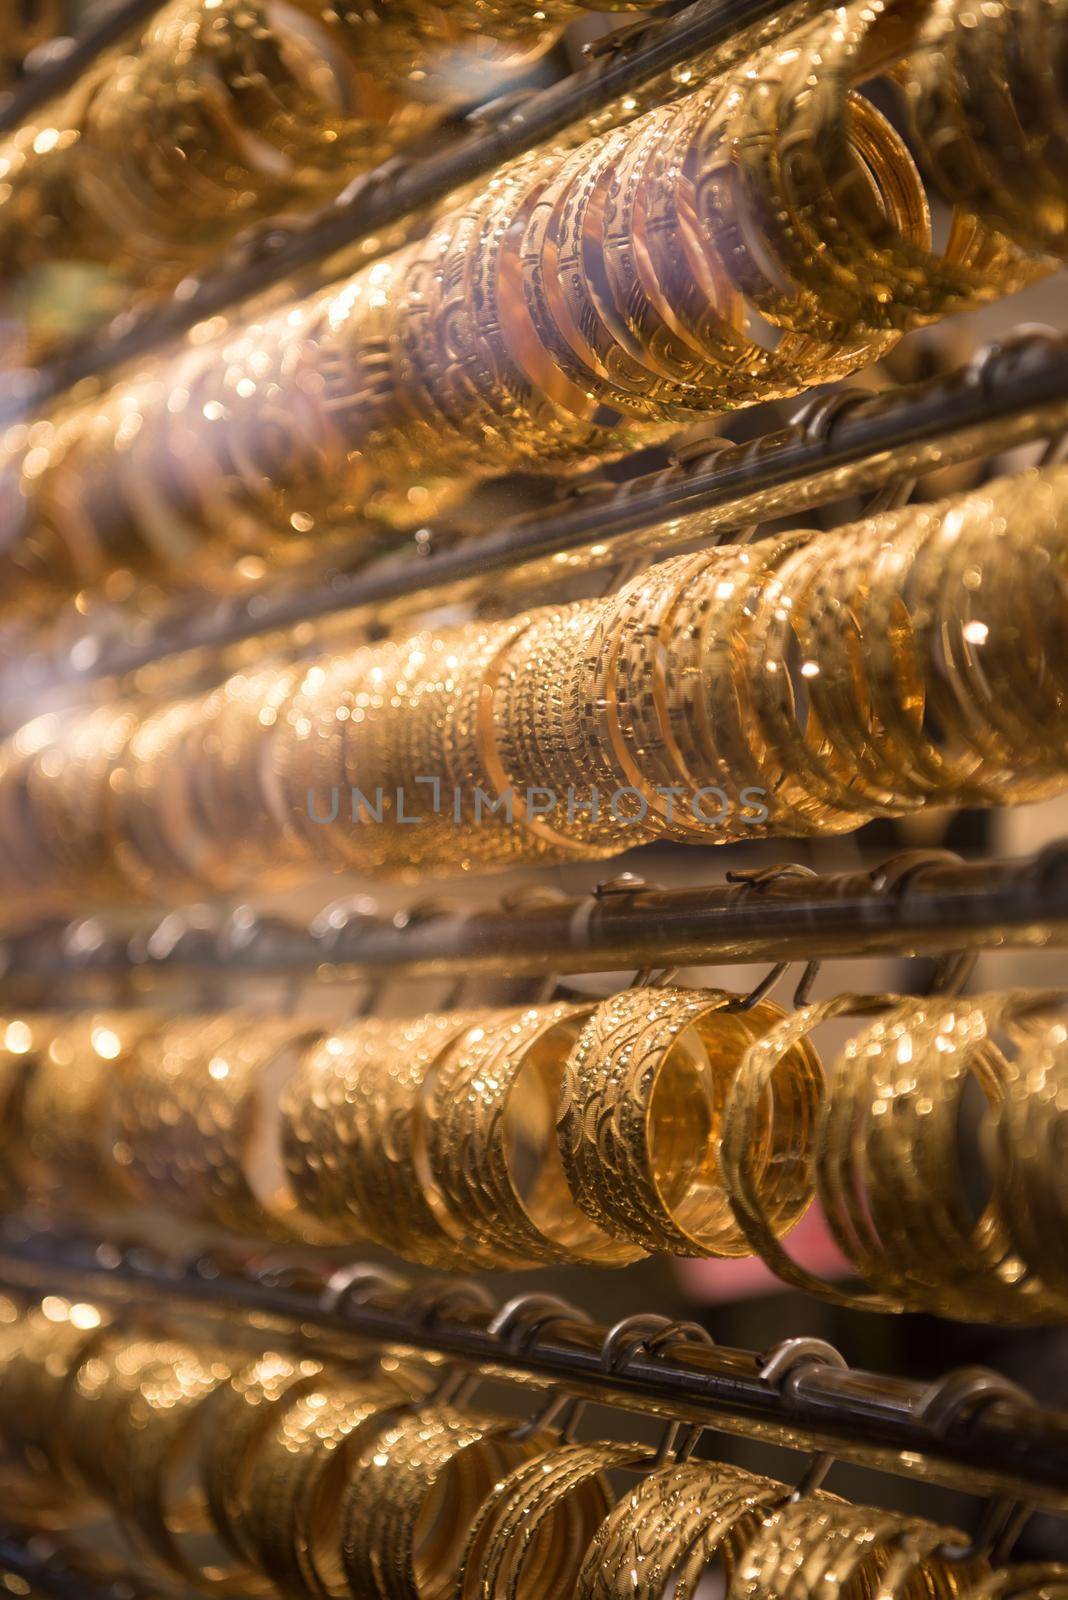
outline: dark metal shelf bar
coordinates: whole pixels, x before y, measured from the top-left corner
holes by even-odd
[[[52,52],[45,63],[22,80],[14,90],[0,96],[0,136],[16,129],[50,100],[71,88],[104,52],[122,40],[125,35],[146,22],[161,8],[163,0],[123,0],[118,4],[109,6],[60,52]]]
[[[0,1246],[0,1278],[10,1286],[76,1295],[142,1299],[157,1310],[168,1301],[224,1314],[240,1307],[263,1318],[350,1338],[414,1347],[507,1375],[538,1379],[594,1401],[739,1433],[981,1492],[1010,1493],[1050,1509],[1068,1510],[1068,1414],[1049,1411],[992,1374],[960,1372],[931,1384],[850,1369],[835,1350],[816,1340],[792,1340],[765,1355],[674,1336],[639,1317],[611,1334],[568,1305],[531,1294],[499,1310],[481,1286],[450,1280],[411,1287],[374,1268],[319,1275],[309,1269],[247,1272],[237,1262],[221,1269],[215,1257],[189,1265],[159,1258],[151,1251],[102,1249],[49,1234]],[[646,1337],[657,1331],[656,1349],[642,1342],[642,1323]]]
[[[258,595],[180,614],[158,624],[143,643],[123,635],[105,641],[81,679],[125,674],[172,655],[199,649],[218,649],[342,612],[373,609],[379,624],[441,600],[502,591],[503,584],[545,579],[572,566],[592,569],[671,549],[705,536],[723,536],[789,509],[793,512],[981,455],[1047,437],[1068,428],[1068,339],[1031,335],[985,351],[967,367],[917,386],[871,394],[859,391],[835,402],[835,407],[745,445],[711,445],[704,455],[622,485],[593,488],[558,506],[509,521],[493,531],[420,556],[411,548],[371,568],[335,576],[328,582],[276,598]]]
[[[1037,948],[1068,943],[1068,841],[1025,859],[965,862],[946,852],[909,852],[876,869],[808,876],[793,868],[708,886],[664,889],[625,875],[580,898],[539,890],[498,903],[467,905],[436,902],[391,918],[340,902],[322,912],[310,926],[274,917],[200,907],[170,913],[158,924],[118,930],[95,918],[19,931],[0,944],[0,984],[28,989],[74,977],[108,979],[140,974],[152,979],[206,972],[214,975],[347,977],[372,972],[429,975],[619,972],[655,966],[821,959],[893,952],[901,955],[988,948]]]

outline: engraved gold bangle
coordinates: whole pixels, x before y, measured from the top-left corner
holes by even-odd
[[[668,1249],[676,1253],[733,1256],[750,1254],[750,1244],[732,1213],[720,1163],[719,1145],[725,1106],[747,1047],[783,1018],[778,1007],[764,1001],[749,1010],[731,1009],[732,997],[718,992],[638,988],[603,1001],[586,1024],[564,1072],[558,1128],[564,1168],[575,1199],[603,1227],[654,1250]],[[800,1037],[781,1052],[753,1107],[749,1170],[761,1194],[761,1211],[777,1234],[795,1224],[812,1198],[805,1157],[821,1081],[818,1060]]]
[[[717,1559],[723,1563],[728,1587],[745,1547],[768,1509],[781,1502],[784,1486],[724,1464],[690,1462],[668,1466],[645,1477],[611,1511],[594,1536],[578,1580],[575,1600],[615,1600],[624,1593],[638,1600],[664,1600],[668,1593],[677,1600],[694,1600],[702,1578]]]
[[[456,1588],[456,1600],[537,1600],[548,1594],[572,1594],[587,1547],[615,1500],[607,1475],[610,1470],[638,1467],[648,1460],[648,1451],[635,1445],[595,1443],[559,1445],[521,1465],[499,1481],[483,1501],[472,1524]]]
[[[356,1465],[344,1514],[343,1554],[345,1573],[353,1591],[380,1600],[444,1600],[453,1593],[467,1531],[479,1505],[502,1475],[540,1449],[537,1440],[519,1441],[510,1422],[473,1413],[467,1415],[447,1406],[429,1406],[397,1418],[378,1433]]]
[[[614,1240],[574,1204],[564,1179],[555,1134],[556,1104],[566,1060],[590,1008],[560,1003],[518,1011],[470,1029],[446,1049],[429,1084],[425,1112],[427,1166],[468,1258],[490,1265],[527,1264],[535,1261],[586,1260],[609,1263],[631,1260],[640,1252]],[[520,1138],[533,1168],[533,1178],[521,1188],[515,1149]]]

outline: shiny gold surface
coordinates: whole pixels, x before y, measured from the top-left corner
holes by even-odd
[[[611,854],[654,837],[704,843],[838,832],[930,805],[1021,803],[1061,793],[1066,779],[1065,554],[1068,535],[1068,471],[1060,467],[997,480],[963,497],[882,513],[832,533],[798,534],[666,560],[609,597],[544,608],[504,623],[465,623],[320,657],[306,665],[242,671],[205,696],[39,718],[0,748],[0,885],[14,899],[68,902],[84,894],[159,900],[298,881],[326,868],[406,876]]]
[[[938,72],[953,19],[893,0],[853,0],[755,52],[748,66],[570,152],[563,146],[526,156],[432,226],[427,236],[301,303],[195,329],[185,350],[94,400],[10,429],[3,443],[7,497],[24,530],[4,559],[5,594],[97,584],[115,564],[172,580],[196,570],[200,550],[231,546],[264,552],[346,529],[358,539],[369,519],[416,526],[469,482],[507,471],[603,458],[693,417],[796,392],[860,369],[891,347],[907,328],[1010,292],[1052,268],[1064,171],[1035,139],[985,154],[974,120],[966,125],[975,157],[952,164],[953,221],[944,251],[933,248],[924,186],[900,135],[853,87],[901,57],[900,79],[925,139],[948,159],[966,116]],[[973,41],[964,64],[976,95],[999,99],[1001,122],[1017,117],[1040,63],[1060,46],[1064,7],[1042,0],[963,9]],[[1002,206],[990,177],[1009,159],[1027,172],[1021,205]],[[318,120],[276,110],[269,95],[264,107],[314,140]],[[1022,59],[1006,78],[987,35]],[[205,173],[207,215],[216,226],[218,174]],[[227,17],[259,15],[229,1],[219,14],[221,50]],[[85,140],[46,151],[66,169]],[[167,226],[185,235],[180,204],[162,207]],[[179,161],[175,180],[191,184],[190,161]],[[919,36],[918,67],[907,52]]]
[[[274,215],[308,209],[338,194],[357,174],[441,120],[451,108],[502,83],[551,42],[557,28],[580,8],[566,0],[550,0],[544,5],[465,3],[441,7],[419,0],[357,6],[300,0],[278,7],[255,0],[169,0],[139,37],[97,62],[78,86],[0,143],[0,267],[10,277],[50,260],[104,263],[129,281],[164,290],[206,263],[240,232]]]
[[[435,1271],[622,1266],[649,1254],[762,1260],[786,1284],[844,1308],[1020,1325],[1062,1322],[1068,1307],[1068,999],[1050,991],[839,995],[784,1010],[759,996],[675,986],[651,933],[633,985],[620,993],[507,989],[524,1000],[436,1012],[393,997],[344,1025],[256,1009],[79,1010],[97,990],[91,961],[48,1013],[0,1017],[0,1188],[16,1282],[43,1281],[53,1226],[109,1241],[64,1283],[112,1281],[107,1307],[66,1295],[0,1294],[0,1450],[4,1496],[50,1531],[81,1527],[173,1591],[320,1600],[698,1600],[712,1590],[737,1600],[1065,1600],[1063,1568],[993,1568],[1009,1545],[874,1508],[799,1489],[689,1454],[697,1436],[673,1429],[658,1447],[577,1437],[591,1397],[683,1419],[999,1494],[1026,1477],[1043,1504],[1064,1502],[1053,1474],[989,1443],[1059,1426],[985,1375],[925,1387],[834,1365],[835,1350],[788,1340],[768,1357],[701,1344],[702,1327],[639,1317],[605,1330],[535,1296],[483,1311],[476,1285],[428,1290],[333,1269],[362,1240]],[[1068,0],[800,0],[712,51],[596,114],[485,178],[377,238],[355,236],[316,276],[195,326],[182,345],[0,435],[0,612],[41,683],[37,621],[70,596],[93,649],[102,607],[151,621],[177,587],[207,597],[363,561],[420,527],[419,550],[447,548],[449,508],[490,479],[582,471],[711,416],[821,388],[887,357],[905,333],[1024,289],[1068,261]],[[402,879],[609,858],[634,846],[824,837],[924,811],[1047,801],[1068,787],[1068,474],[1053,440],[1040,465],[934,503],[910,503],[822,533],[784,522],[766,540],[686,551],[728,515],[780,516],[867,481],[870,459],[776,486],[774,461],[746,500],[682,515],[662,534],[667,558],[632,575],[621,556],[648,553],[650,529],[551,558],[562,599],[527,610],[533,569],[452,590],[405,638],[387,606],[360,632],[307,626],[169,678],[166,662],[108,705],[57,692],[0,746],[0,901],[38,916],[267,894],[332,872]],[[463,110],[547,49],[588,1],[167,0],[148,25],[0,144],[0,320],[23,318],[8,414],[41,355],[34,296],[95,284],[99,315],[197,299],[196,277],[266,246],[257,229],[330,204],[390,153],[464,128]],[[58,23],[52,5],[0,5],[0,92],[27,47]],[[967,442],[993,455],[1039,435],[1035,411],[997,420],[991,402]],[[195,1280],[139,1270],[126,1236],[196,1254]],[[812,1205],[841,1261],[815,1272],[793,1230]],[[519,1422],[485,1386],[517,1376],[544,1410]],[[941,459],[928,423],[881,465],[930,467]],[[258,1275],[265,1240],[330,1250],[291,1267]],[[838,393],[795,425],[832,449]],[[673,1374],[642,1369],[678,1337],[692,1353]],[[493,485],[464,510],[463,529],[504,503]],[[907,872],[863,881],[868,894],[908,893]],[[977,359],[962,380],[986,397],[996,377]],[[612,561],[616,586],[594,594],[587,568]],[[323,1299],[301,1300],[310,1260]]]
[[[338,1031],[232,1013],[173,1019],[108,1015],[110,1037],[128,1042],[112,1073],[99,1076],[100,1020],[39,1022],[34,1048],[23,1056],[20,1107],[11,1112],[10,1204],[44,1204],[56,1215],[147,1216],[227,1235],[346,1245],[370,1240],[424,1266],[455,1270],[525,1268],[568,1261],[617,1266],[654,1252],[711,1258],[759,1256],[785,1281],[838,1304],[1010,1324],[1056,1321],[1066,1310],[1068,1193],[1059,1151],[1068,1092],[1068,1028],[1063,995],[1038,989],[924,998],[843,994],[786,1012],[767,1000],[745,1007],[741,995],[654,986],[630,988],[603,1000],[357,1021]],[[819,1277],[792,1258],[789,1235],[814,1198],[858,1283]],[[850,1037],[824,1067],[815,1043],[825,1025],[847,1021]],[[985,1199],[977,1214],[966,1175],[978,1173]],[[60,1041],[67,1095],[50,1040]],[[0,1023],[20,1043],[19,1018]]]
[[[23,1407],[50,1420],[51,1454],[19,1459],[22,1477],[91,1499],[97,1514],[114,1517],[151,1572],[194,1579],[199,1590],[312,1597],[372,1596],[387,1600],[529,1600],[560,1597],[695,1600],[704,1577],[722,1570],[734,1597],[823,1597],[1012,1596],[1056,1600],[1065,1581],[1059,1568],[990,1568],[982,1558],[952,1559],[943,1547],[961,1545],[962,1535],[919,1518],[853,1505],[821,1492],[797,1495],[786,1485],[715,1461],[660,1462],[641,1444],[600,1441],[578,1444],[523,1430],[504,1418],[423,1398],[430,1368],[367,1365],[366,1373],[342,1372],[267,1350],[251,1359],[207,1345],[120,1328],[90,1327],[91,1306],[72,1307],[51,1298],[41,1304],[2,1302],[2,1327],[30,1329],[50,1318],[54,1339],[71,1347],[58,1365],[47,1341],[27,1339],[18,1393],[8,1390],[0,1361],[0,1435],[6,1443],[22,1426]],[[179,1454],[183,1437],[200,1441],[176,1502],[162,1468]],[[223,1565],[190,1566],[190,1551],[209,1548],[214,1539]],[[73,1476],[56,1479],[59,1456],[73,1463]]]
[[[629,990],[600,1005],[586,1023],[563,1072],[558,1127],[564,1170],[578,1204],[610,1232],[631,1238],[651,1251],[669,1249],[680,1255],[747,1256],[751,1247],[735,1221],[717,1156],[733,1077],[749,1046],[783,1016],[778,1007],[766,1001],[747,1011],[731,1010],[738,996],[669,988]],[[776,1231],[788,1231],[803,1213],[812,1195],[798,1154],[806,1148],[819,1101],[820,1067],[810,1048],[804,1045],[781,1059],[779,1076],[770,1082],[770,1106],[762,1096],[752,1161],[762,1169],[765,1211],[775,1216]]]

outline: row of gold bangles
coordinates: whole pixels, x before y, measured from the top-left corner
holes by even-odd
[[[606,597],[547,606],[501,621],[472,622],[239,672],[214,689],[168,702],[134,700],[45,716],[25,726],[0,749],[0,887],[11,901],[41,904],[117,898],[162,901],[307,879],[329,869],[413,876],[614,854],[657,838],[693,843],[842,831],[930,804],[985,805],[1032,801],[1064,790],[1068,741],[1068,468],[1052,468],[997,480],[963,497],[886,513],[829,533],[804,532],[668,558]]]
[[[695,1600],[708,1574],[722,1574],[731,1600],[862,1600],[871,1595],[977,1600],[1005,1594],[1063,1600],[1068,1582],[1062,1569],[991,1569],[959,1533],[923,1519],[855,1505],[820,1490],[799,1496],[785,1485],[722,1463],[688,1460],[657,1466],[649,1446],[624,1442],[565,1443],[552,1433],[443,1397],[439,1370],[412,1356],[356,1359],[343,1365],[290,1352],[193,1343],[168,1331],[123,1328],[98,1307],[51,1296],[39,1305],[0,1299],[0,1428],[13,1496],[87,1523],[109,1514],[143,1562],[206,1591],[278,1594],[297,1600],[586,1600]]]
[[[138,37],[100,59],[61,100],[49,103],[0,143],[0,267],[10,278],[49,258],[104,263],[127,278],[165,287],[217,254],[243,229],[272,216],[310,207],[340,192],[362,170],[434,126],[453,107],[490,92],[552,42],[560,26],[583,9],[584,0],[546,0],[536,8],[511,0],[453,0],[445,7],[426,0],[326,4],[323,0],[291,0],[283,7],[252,0],[168,0]]]
[[[1068,1189],[1060,1156],[1068,1098],[1068,1036],[1062,995],[1018,990],[963,999],[842,996],[784,1011],[719,991],[636,987],[605,999],[426,1015],[413,1019],[364,1018],[333,1032],[311,1022],[230,1012],[170,1019],[139,1012],[11,1018],[4,1030],[2,1090],[7,1198],[103,1216],[154,1213],[204,1229],[334,1244],[370,1240],[410,1260],[444,1269],[517,1268],[567,1261],[619,1266],[651,1252],[718,1257],[760,1256],[785,1280],[839,1303],[889,1310],[915,1308],[984,1321],[1045,1321],[1063,1314],[1068,1300]],[[786,1237],[815,1198],[842,1256],[841,1279],[817,1278],[791,1255]],[[826,1067],[812,1035],[843,1020],[851,1037]]]
[[[368,518],[415,526],[477,478],[606,456],[663,436],[689,419],[799,392],[867,366],[911,327],[1021,287],[1068,250],[1065,169],[1055,137],[1009,141],[1013,118],[1026,127],[1032,95],[1055,99],[1043,126],[1060,127],[1059,85],[1048,81],[1068,25],[1068,0],[944,0],[908,7],[899,0],[852,0],[758,51],[747,66],[573,150],[541,150],[510,166],[416,241],[319,294],[236,323],[94,399],[8,431],[0,446],[0,486],[15,532],[6,542],[0,591],[9,600],[99,583],[116,567],[183,581],[217,547],[261,550],[369,526]],[[926,191],[905,142],[872,103],[849,87],[914,45],[901,74],[915,119],[958,203],[944,252],[933,247]],[[164,212],[184,238],[190,231],[169,197]],[[979,122],[971,102],[990,99],[994,110]]]

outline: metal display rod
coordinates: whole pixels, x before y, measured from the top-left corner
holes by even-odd
[[[0,944],[0,982],[9,987],[53,983],[74,977],[179,976],[190,973],[340,977],[381,970],[412,975],[588,973],[729,963],[803,961],[881,953],[911,954],[1068,943],[1068,840],[1025,859],[967,862],[946,851],[908,851],[873,869],[818,875],[791,864],[728,875],[723,884],[663,889],[626,873],[579,898],[542,888],[512,894],[500,903],[466,905],[435,901],[390,918],[368,910],[366,898],[336,902],[306,926],[243,908],[228,912],[200,906],[172,913],[150,928],[117,930],[95,918],[19,931]]]
[[[131,640],[128,623],[107,639],[82,671],[73,672],[65,655],[65,675],[79,681],[125,674],[169,656],[198,649],[217,649],[341,612],[374,609],[377,622],[424,608],[436,599],[455,599],[492,590],[499,599],[504,581],[530,582],[565,575],[570,568],[594,569],[751,525],[762,519],[796,511],[984,454],[1057,434],[1068,427],[1068,338],[1033,332],[985,350],[965,368],[918,385],[877,393],[852,390],[804,407],[795,424],[746,444],[724,446],[719,440],[674,467],[617,485],[591,485],[564,504],[510,520],[489,533],[421,554],[412,547],[367,569],[334,575],[329,581],[277,597],[255,595],[179,613],[171,622],[156,620],[149,638]]]
[[[626,27],[598,42],[591,64],[514,104],[508,96],[478,112],[474,129],[432,154],[397,155],[359,180],[333,205],[238,267],[216,271],[160,306],[150,308],[120,332],[100,335],[49,363],[10,404],[21,413],[35,409],[77,382],[106,375],[118,366],[178,338],[195,325],[290,277],[293,273],[390,228],[477,179],[632,94],[671,69],[689,64],[710,50],[727,47],[736,34],[744,50],[743,31],[781,15],[784,29],[820,7],[820,0],[704,0],[698,0],[673,15]],[[722,60],[726,69],[736,57],[726,48]]]
[[[483,1285],[452,1279],[408,1284],[377,1268],[348,1267],[335,1271],[246,1264],[213,1256],[181,1263],[140,1246],[125,1250],[41,1232],[0,1246],[0,1278],[12,1288],[90,1298],[139,1300],[157,1312],[166,1302],[225,1315],[239,1308],[266,1319],[358,1340],[425,1350],[508,1377],[541,1379],[556,1392],[547,1412],[567,1395],[802,1449],[980,1492],[1019,1496],[1034,1505],[1068,1512],[1068,1414],[1042,1409],[1024,1390],[984,1368],[959,1369],[932,1383],[850,1369],[836,1348],[814,1338],[791,1338],[765,1354],[719,1346],[698,1325],[638,1314],[607,1330],[556,1297],[526,1293],[498,1308]]]
[[[162,0],[123,0],[105,9],[102,15],[75,37],[61,42],[67,48],[52,47],[44,64],[24,78],[15,89],[0,96],[0,136],[14,130],[51,99],[73,86],[103,52],[119,42],[129,32],[147,21],[161,8]]]

